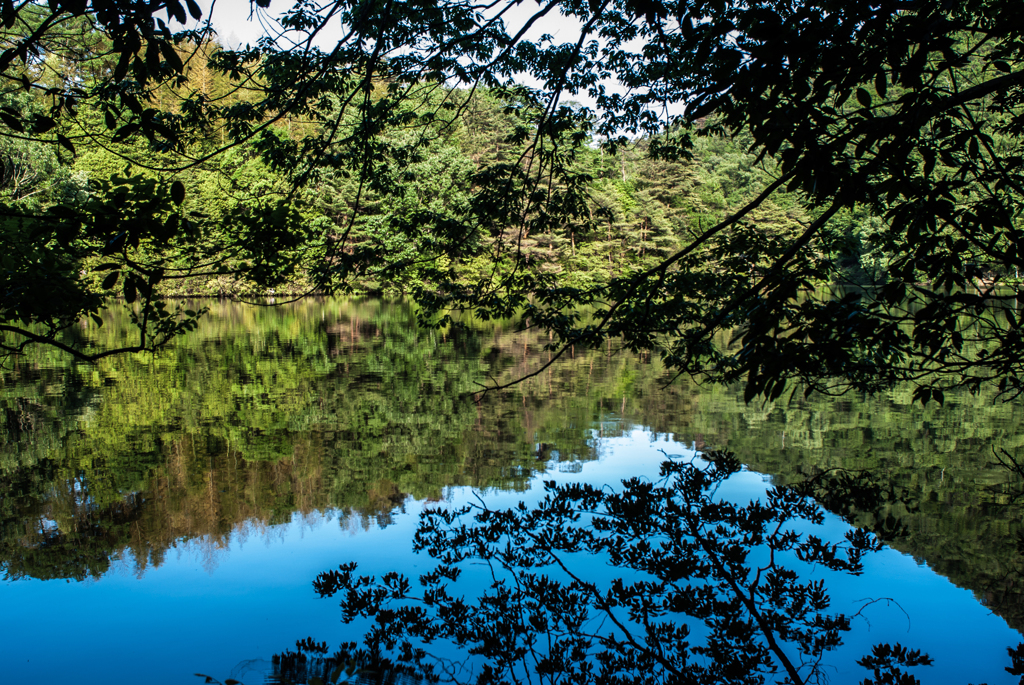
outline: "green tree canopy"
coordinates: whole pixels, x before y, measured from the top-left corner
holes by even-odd
[[[61,342],[62,332],[117,292],[135,306],[140,349],[151,349],[195,322],[198,313],[163,306],[166,280],[233,276],[264,289],[301,277],[300,291],[338,292],[367,277],[416,295],[431,322],[464,308],[489,318],[514,315],[551,331],[558,351],[620,337],[634,350],[656,350],[675,371],[723,381],[746,379],[748,396],[778,397],[794,379],[816,390],[875,389],[904,379],[918,382],[918,400],[943,399],[942,388],[993,383],[1011,394],[1024,390],[1024,339],[1015,311],[1022,257],[1017,248],[1022,193],[1022,24],[1018,5],[1007,0],[831,1],[551,0],[516,15],[517,3],[353,1],[295,2],[283,10],[255,1],[271,28],[254,46],[219,48],[196,2],[55,1],[4,5],[0,71],[6,85],[0,135],[45,169],[44,149],[60,157],[95,149],[131,165],[129,172],[77,185],[52,173],[45,200],[28,200],[5,173],[2,328],[8,351],[33,341],[57,344],[85,357],[108,353]],[[684,162],[723,137],[741,141],[748,167],[705,169],[703,176],[649,166],[655,182],[630,183],[623,149],[637,145],[657,164]],[[604,221],[620,231],[619,263],[579,277],[598,251],[577,241],[600,233]],[[575,31],[570,41],[533,34],[557,19]],[[621,159],[621,184],[597,183],[602,166]],[[200,178],[232,201],[198,203]],[[700,185],[696,194],[673,200],[675,180]],[[250,163],[261,183],[243,183],[235,172]]]

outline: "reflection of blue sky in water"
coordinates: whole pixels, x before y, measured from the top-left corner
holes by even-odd
[[[317,574],[347,560],[356,560],[365,574],[399,569],[413,578],[433,567],[428,557],[411,555],[411,540],[422,504],[409,500],[386,528],[335,512],[314,516],[294,515],[290,524],[270,526],[249,523],[235,528],[226,545],[198,539],[180,543],[157,567],[136,578],[129,560],[115,565],[100,580],[81,582],[23,580],[0,585],[4,617],[0,637],[6,656],[4,682],[56,683],[71,678],[77,683],[199,683],[192,673],[203,672],[219,678],[240,677],[249,685],[259,681],[272,653],[292,647],[296,640],[310,635],[331,645],[359,638],[359,629],[342,625],[336,599],[319,600],[310,585]],[[974,599],[972,592],[957,588],[908,556],[891,549],[866,558],[866,573],[858,578],[829,573],[823,576],[837,610],[853,614],[870,599],[892,597],[900,607],[880,601],[865,608],[842,650],[827,661],[844,666],[830,675],[833,683],[858,683],[868,672],[853,663],[877,642],[897,642],[929,652],[936,660],[934,667],[917,670],[924,683],[1014,683],[1003,667],[1010,665],[1004,648],[1019,643],[1021,637]],[[581,463],[582,469],[556,463],[542,479],[566,482],[616,483],[633,475],[655,476],[664,454],[690,454],[683,446],[638,429],[623,437],[598,440],[599,461]],[[735,499],[756,497],[767,487],[763,475],[745,471],[728,482],[726,496]],[[487,505],[495,509],[537,499],[543,491],[538,478],[526,493],[484,491]],[[476,497],[470,488],[449,488],[442,505],[458,506]],[[840,539],[846,525],[831,515],[816,533],[828,539]],[[593,580],[612,576],[614,570],[599,564],[586,566]],[[469,593],[474,582],[472,572],[458,589]]]

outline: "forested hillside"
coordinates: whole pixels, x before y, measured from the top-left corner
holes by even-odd
[[[43,214],[71,199],[96,211],[93,220],[163,221],[165,225],[136,228],[119,239],[137,242],[129,268],[115,269],[108,256],[94,254],[83,263],[106,293],[132,300],[151,285],[164,295],[226,295],[247,297],[329,290],[409,292],[426,285],[458,256],[457,272],[472,284],[507,256],[510,241],[531,271],[553,277],[556,286],[586,288],[661,262],[758,194],[778,174],[768,161],[756,162],[749,137],[717,133],[696,138],[691,158],[657,159],[649,154],[651,138],[638,138],[610,153],[593,137],[567,160],[579,187],[536,189],[551,195],[551,202],[585,200],[584,207],[544,209],[523,234],[501,225],[485,226],[469,240],[456,228],[495,170],[520,167],[524,175],[533,162],[527,139],[528,103],[498,97],[484,89],[456,90],[423,83],[405,103],[410,119],[421,106],[446,107],[450,115],[432,125],[387,131],[382,144],[393,148],[371,182],[339,169],[320,169],[297,185],[293,163],[266,157],[269,143],[301,155],[301,141],[324,133],[317,122],[286,116],[243,144],[220,151],[229,138],[227,127],[189,130],[184,147],[161,152],[159,141],[140,135],[134,123],[119,128],[112,143],[98,135],[120,116],[114,108],[87,102],[71,118],[53,122],[46,93],[8,92],[0,96],[0,114],[8,124],[54,127],[62,147],[11,137],[2,138],[1,201],[26,216]],[[742,222],[706,245],[698,257],[710,278],[752,278],[762,272],[811,218],[799,195],[781,193],[765,201]],[[187,76],[152,91],[150,116],[170,128],[187,116],[185,94],[200,93],[222,111],[236,113],[258,104],[237,81],[217,68],[218,44],[179,42],[176,54]],[[34,79],[57,86],[88,85],[104,69],[89,59],[89,71],[51,54],[32,66]],[[863,216],[837,222],[850,267],[870,266],[871,219]],[[84,28],[67,38],[99,56],[107,47],[100,37]],[[169,181],[182,184],[172,195],[183,203],[180,215],[158,189]],[[12,238],[24,219],[6,217],[6,230]],[[105,216],[112,197],[121,205],[122,217]],[[330,245],[341,241],[345,249],[333,255]],[[252,225],[256,215],[267,215],[266,223]],[[252,112],[252,126],[261,124],[259,111]],[[381,80],[373,86],[383,93],[389,84]],[[338,146],[335,154],[360,154]]]

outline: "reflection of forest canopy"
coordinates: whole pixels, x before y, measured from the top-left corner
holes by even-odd
[[[385,524],[407,496],[438,499],[447,485],[516,488],[555,455],[562,460],[593,458],[593,430],[608,436],[635,424],[698,446],[729,447],[752,467],[788,484],[834,467],[872,470],[910,498],[911,506],[859,513],[855,523],[872,527],[889,513],[901,518],[909,534],[892,542],[975,592],[1018,627],[1024,587],[1018,578],[1015,540],[1020,510],[1009,500],[1013,485],[1006,470],[991,464],[995,447],[1020,457],[1024,412],[1019,404],[998,402],[990,395],[951,394],[944,407],[914,405],[910,393],[899,390],[874,398],[850,397],[746,405],[737,391],[682,383],[662,388],[663,369],[656,360],[610,351],[577,354],[503,396],[488,394],[478,403],[456,397],[489,373],[500,379],[521,375],[546,355],[544,338],[481,325],[430,333],[415,330],[410,307],[377,303],[306,302],[282,308],[254,309],[218,304],[206,326],[154,358],[110,359],[90,368],[43,357],[8,374],[4,384],[0,492],[3,564],[11,576],[80,578],[105,572],[110,557],[127,552],[142,571],[182,538],[199,538],[212,551],[224,546],[232,534],[335,508],[350,512],[345,525]],[[117,319],[91,333],[118,336]]]
[[[990,392],[950,394],[944,407],[914,405],[910,390],[899,389],[873,397],[813,398],[800,401],[745,405],[739,393],[711,387],[696,394],[666,388],[664,401],[692,406],[690,412],[648,412],[652,427],[736,451],[751,469],[774,475],[777,484],[797,484],[830,468],[865,470],[907,502],[875,511],[861,511],[852,519],[856,525],[874,527],[891,515],[903,522],[906,535],[888,541],[891,546],[927,562],[933,569],[970,590],[1017,629],[1024,628],[1024,580],[1017,542],[1022,509],[1014,494],[1021,491],[1021,482],[996,462],[995,450],[1004,449],[1019,460],[1024,456],[1024,413],[1020,404],[1000,401]]]
[[[338,508],[384,523],[406,497],[439,498],[448,484],[521,488],[536,463],[535,433],[579,458],[588,458],[590,418],[583,406],[574,409],[561,384],[547,389],[556,399],[534,398],[521,418],[522,402],[510,409],[493,396],[477,405],[461,395],[485,372],[519,365],[540,346],[535,342],[520,343],[497,328],[485,335],[454,331],[425,336],[414,328],[409,308],[308,303],[292,308],[260,310],[221,307],[210,325],[154,359],[129,358],[105,360],[96,367],[67,367],[42,359],[38,368],[8,377],[3,401],[9,418],[2,435],[4,563],[11,575],[84,577],[106,570],[105,557],[127,547],[142,569],[181,537],[208,536],[210,545],[221,545],[242,522],[282,523],[294,514]],[[85,539],[91,547],[107,545],[88,565],[74,556]],[[570,426],[548,430],[544,423],[577,416]],[[100,330],[115,335],[117,320]],[[594,388],[605,382],[599,368]],[[65,489],[76,495],[70,499],[58,496]]]

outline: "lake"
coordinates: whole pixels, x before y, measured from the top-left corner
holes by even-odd
[[[825,658],[831,683],[859,683],[869,672],[853,664],[877,642],[896,642],[931,653],[936,665],[914,671],[926,683],[1012,683],[1006,649],[1019,643],[1024,625],[1023,478],[997,462],[1024,458],[1024,404],[986,395],[948,394],[944,407],[913,405],[909,388],[874,397],[802,398],[747,406],[736,389],[698,386],[684,379],[669,385],[659,361],[615,350],[574,350],[548,370],[504,392],[474,395],[480,384],[522,377],[550,358],[546,338],[505,325],[476,323],[443,331],[417,330],[411,305],[376,301],[308,301],[277,307],[251,307],[215,301],[201,327],[156,356],[118,357],[83,366],[49,350],[7,363],[0,392],[5,421],[0,422],[0,640],[5,658],[4,683],[200,683],[194,672],[256,684],[273,679],[272,656],[308,636],[334,644],[360,637],[360,627],[342,625],[336,599],[319,599],[310,585],[318,573],[353,560],[368,574],[400,570],[414,577],[432,568],[432,560],[411,550],[419,512],[428,506],[454,506],[479,495],[493,508],[538,500],[542,480],[616,485],[627,476],[655,477],[666,454],[687,458],[709,449],[730,449],[746,467],[728,482],[729,498],[758,499],[769,485],[794,484],[836,467],[868,473],[883,496],[876,507],[858,508],[835,501],[818,534],[838,541],[851,524],[889,532],[887,548],[866,558],[864,575],[854,578],[808,568],[826,581],[836,610],[858,615],[841,649]],[[106,345],[126,334],[126,319],[113,314],[101,328],[85,323],[73,336]],[[612,577],[604,564],[594,564],[596,580]]]

